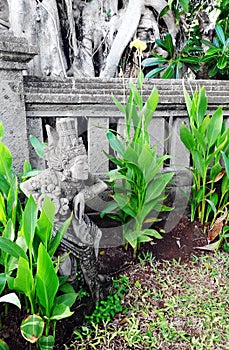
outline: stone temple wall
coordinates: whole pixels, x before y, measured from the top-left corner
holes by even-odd
[[[92,172],[104,176],[112,166],[103,152],[111,152],[106,137],[106,130],[109,128],[117,130],[122,135],[124,128],[124,117],[115,105],[112,99],[112,94],[122,102],[127,100],[129,85],[129,79],[101,79],[97,78],[83,79],[68,78],[64,79],[49,77],[33,77],[25,75],[26,65],[34,56],[36,51],[33,47],[29,46],[24,39],[14,37],[10,34],[0,34],[0,120],[4,122],[5,132],[4,141],[10,149],[13,155],[15,169],[21,171],[25,159],[29,159],[33,167],[38,168],[46,167],[44,161],[38,158],[29,143],[28,138],[30,134],[35,136],[42,141],[46,141],[47,137],[44,124],[55,126],[57,118],[74,117],[79,135],[83,137],[84,142],[88,150],[89,164]],[[159,91],[159,103],[149,128],[149,132],[152,144],[157,146],[158,155],[171,154],[171,159],[165,164],[164,171],[175,170],[176,174],[174,178],[174,194],[178,202],[182,202],[181,194],[177,189],[185,189],[187,193],[190,189],[191,178],[190,173],[186,168],[190,165],[189,154],[181,142],[179,136],[180,125],[187,122],[187,114],[183,94],[183,83],[189,92],[199,87],[205,86],[208,98],[208,113],[213,113],[219,105],[222,105],[226,122],[229,128],[229,81],[195,80],[189,81],[175,80],[147,79],[144,84],[142,93],[145,100],[155,86]]]

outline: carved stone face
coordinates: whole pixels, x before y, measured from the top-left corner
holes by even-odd
[[[89,171],[88,160],[87,155],[81,155],[76,157],[74,162],[72,166],[70,167],[70,171],[73,179],[78,180],[87,180],[88,178]]]

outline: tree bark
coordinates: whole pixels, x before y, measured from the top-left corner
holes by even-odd
[[[124,51],[135,35],[152,45],[148,48],[155,51],[154,44],[156,39],[160,37],[160,29],[157,18],[154,13],[153,8],[159,14],[169,2],[162,0],[90,0],[8,0],[10,17],[11,29],[16,36],[25,36],[30,43],[36,45],[38,49],[38,54],[30,65],[28,74],[39,75],[84,77],[99,76],[109,78],[115,76],[118,65],[123,55]],[[172,12],[170,10],[163,18],[166,26],[173,38],[174,42],[179,29],[175,22]],[[156,47],[157,53],[164,54],[162,49]],[[132,62],[128,59],[126,67],[130,67]]]
[[[10,21],[11,28],[14,34],[14,35],[24,37],[32,44],[37,46],[38,54],[30,65],[30,70],[36,75],[51,75],[66,76],[66,65],[62,48],[62,43],[60,35],[60,26],[56,2],[56,0],[44,0],[36,5],[35,0],[8,0],[9,5]]]
[[[140,20],[143,7],[144,3],[144,0],[130,0],[124,17],[121,25],[116,36],[109,52],[104,70],[101,72],[100,76],[104,78],[109,78],[113,77],[115,73],[120,60],[124,50],[130,42],[134,35],[137,30],[138,25]]]

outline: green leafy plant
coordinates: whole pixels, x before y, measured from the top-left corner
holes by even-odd
[[[40,349],[48,349],[47,344],[43,347],[46,338],[49,345],[51,350],[54,343],[56,322],[62,318],[69,317],[72,313],[69,308],[74,303],[76,296],[74,289],[58,296],[58,294],[62,289],[57,274],[59,262],[54,260],[54,255],[71,221],[71,217],[61,226],[56,235],[52,238],[52,233],[54,222],[55,207],[49,197],[45,197],[41,213],[39,215],[37,205],[31,195],[22,214],[22,222],[18,235],[14,235],[11,219],[8,222],[5,230],[7,234],[0,238],[0,247],[5,260],[1,260],[4,266],[6,278],[10,289],[18,291],[26,297],[27,312],[30,314],[23,322],[22,326],[22,335],[31,342],[39,341]],[[42,339],[41,344],[38,336],[29,338],[29,331],[32,335],[37,334],[42,335]],[[51,323],[52,324],[53,334],[49,335]],[[36,314],[44,321],[42,322],[37,319]],[[43,325],[43,330],[41,333],[41,325]]]
[[[182,77],[182,71],[184,68],[184,66],[188,67],[194,72],[200,69],[200,64],[199,66],[200,59],[200,55],[203,49],[194,42],[195,41],[190,40],[186,40],[181,50],[178,50],[173,43],[171,34],[167,33],[164,39],[157,39],[156,44],[168,53],[166,58],[160,55],[152,53],[152,57],[147,58],[142,61],[142,67],[156,67],[150,71],[146,74],[146,78],[154,78],[161,74],[162,74],[161,78],[166,79],[172,79],[170,78],[178,79]]]
[[[173,10],[175,17],[177,21],[180,19],[181,14],[185,12],[188,13],[189,11],[190,0],[168,0],[168,5],[166,6],[165,7],[160,14],[161,18],[162,17],[170,10]]]
[[[113,99],[116,105],[125,117],[125,130],[123,135],[116,134],[114,131],[109,131],[107,135],[110,145],[116,153],[116,156],[106,155],[118,168],[109,172],[108,174],[113,186],[113,200],[103,211],[101,215],[107,214],[114,219],[121,221],[123,229],[123,239],[126,244],[130,244],[134,250],[134,255],[142,242],[150,241],[154,237],[161,238],[159,232],[151,228],[147,228],[147,224],[157,220],[154,216],[156,212],[172,210],[161,203],[166,197],[164,193],[166,186],[171,180],[174,173],[170,172],[162,172],[161,168],[164,162],[169,156],[157,156],[156,147],[152,148],[150,144],[150,139],[148,129],[150,123],[158,102],[158,92],[155,87],[145,103],[143,103],[142,96],[131,80],[130,85],[130,95],[126,105],[122,105],[114,96]],[[142,72],[139,70],[138,81],[138,85],[141,91],[144,78]]]
[[[224,32],[222,26],[216,25],[215,29],[216,33],[216,37],[214,38],[212,43],[206,40],[202,40],[204,44],[210,47],[206,52],[204,57],[202,58],[202,62],[204,62],[209,68],[208,74],[210,78],[217,76],[224,79],[228,79],[229,75],[229,37],[226,37]]]
[[[223,27],[224,33],[228,33],[229,29],[228,23],[229,13],[229,5],[228,0],[217,0],[215,6],[215,8],[219,10],[219,14],[217,19],[217,23]]]
[[[128,293],[129,289],[129,281],[128,277],[121,275],[119,279],[117,280],[113,280],[113,284],[114,292],[113,294],[108,296],[106,300],[102,300],[96,303],[96,305],[95,309],[91,315],[90,316],[86,316],[85,319],[86,323],[93,324],[97,324],[101,322],[109,322],[115,315],[123,310],[122,304],[121,302],[124,296],[124,294]]]
[[[189,127],[182,124],[180,130],[180,137],[185,146],[189,150],[191,157],[191,169],[193,176],[193,182],[190,201],[192,222],[197,215],[201,223],[207,223],[211,212],[216,216],[220,210],[222,211],[228,206],[229,184],[228,178],[221,164],[222,155],[221,151],[225,151],[228,155],[229,135],[229,130],[225,125],[223,118],[222,107],[220,107],[214,112],[212,116],[206,115],[208,103],[204,86],[198,91],[195,92],[191,98],[184,87],[184,95],[188,113],[189,123]],[[221,180],[221,187],[217,193],[216,185]]]

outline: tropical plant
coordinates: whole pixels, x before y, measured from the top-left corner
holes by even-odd
[[[170,78],[178,79],[182,77],[183,73],[184,67],[188,67],[194,72],[200,69],[200,64],[199,66],[200,59],[200,55],[203,49],[192,40],[186,40],[183,46],[179,51],[173,43],[171,35],[167,33],[164,39],[157,39],[156,44],[161,48],[167,52],[167,57],[153,53],[150,55],[154,56],[147,58],[142,61],[142,67],[155,67],[145,75],[146,78],[154,78],[160,75],[164,79],[172,79]]]
[[[228,0],[217,0],[215,6],[215,8],[219,10],[219,14],[217,19],[217,23],[223,27],[224,33],[228,33],[229,31],[229,25],[228,21],[229,15],[229,4]]]
[[[143,103],[142,95],[132,81],[130,83],[130,95],[126,105],[122,105],[115,97],[112,98],[118,109],[125,115],[125,130],[123,136],[110,130],[107,135],[110,145],[116,153],[115,157],[107,154],[108,158],[119,168],[113,170],[108,173],[111,182],[113,186],[113,200],[103,211],[101,215],[107,214],[114,219],[121,221],[123,230],[123,240],[128,246],[128,242],[133,247],[135,256],[140,243],[150,241],[154,237],[161,238],[159,232],[154,229],[146,227],[147,223],[151,223],[157,220],[154,216],[156,212],[172,210],[161,203],[166,197],[164,193],[166,186],[171,180],[174,173],[170,172],[162,172],[161,168],[165,160],[169,158],[169,155],[157,156],[156,147],[151,148],[148,128],[158,103],[158,90],[154,88],[146,102]],[[138,78],[138,85],[141,92],[144,78],[140,69],[139,71]]]
[[[52,349],[54,344],[55,334],[55,327],[56,321],[72,315],[69,308],[74,302],[76,297],[74,290],[61,296],[57,296],[60,287],[60,283],[57,274],[59,263],[53,259],[56,250],[71,221],[71,217],[63,224],[54,237],[52,237],[52,233],[54,220],[55,207],[51,200],[46,196],[41,212],[38,218],[38,207],[31,195],[26,204],[22,217],[22,224],[16,242],[10,240],[5,238],[0,240],[0,247],[6,254],[10,254],[16,258],[13,268],[16,269],[16,277],[12,276],[8,277],[8,284],[10,289],[19,291],[24,294],[27,300],[27,311],[30,315],[24,320],[21,326],[21,331],[23,336],[32,343],[38,341],[40,349]],[[53,334],[49,335],[50,329],[50,324],[53,324]],[[18,250],[22,251],[18,257]],[[35,335],[35,329],[37,332],[37,338]],[[35,316],[39,313],[39,317]]]
[[[179,21],[180,17],[183,13],[188,13],[189,11],[190,0],[168,0],[168,5],[161,11],[160,16],[163,17],[169,10],[173,10],[176,20]]]
[[[212,42],[206,40],[202,40],[204,44],[210,47],[206,52],[202,60],[209,68],[208,74],[210,78],[217,76],[224,79],[229,79],[229,36],[226,37],[222,27],[223,26],[217,25],[215,27],[216,35],[213,40],[213,44]]]
[[[225,210],[228,205],[229,191],[229,179],[226,175],[226,173],[221,164],[222,155],[221,151],[225,151],[227,156],[229,151],[229,129],[224,125],[222,107],[218,107],[212,116],[206,115],[208,103],[205,89],[203,86],[198,92],[197,89],[191,98],[184,87],[184,95],[188,113],[189,123],[189,128],[183,123],[180,129],[180,137],[185,146],[189,150],[191,157],[191,169],[193,176],[193,184],[191,190],[191,196],[190,201],[192,222],[197,215],[201,223],[207,223],[211,212],[216,217],[220,211]],[[219,181],[221,181],[221,186],[218,192],[216,186]]]
[[[95,309],[91,315],[85,317],[85,322],[88,324],[97,324],[101,322],[109,322],[115,315],[123,310],[122,304],[122,300],[124,296],[124,294],[128,293],[130,285],[129,286],[129,281],[128,277],[124,276],[121,275],[118,280],[113,279],[113,288],[114,292],[113,294],[108,296],[106,300],[102,300],[96,303]]]
[[[75,291],[71,285],[67,283],[67,277],[57,277],[60,260],[54,256],[59,245],[71,222],[71,217],[62,225],[53,238],[55,206],[48,196],[45,197],[41,212],[38,211],[38,208],[32,196],[29,197],[23,210],[20,202],[18,198],[18,185],[17,178],[12,168],[12,156],[7,146],[0,142],[0,149],[1,153],[0,164],[0,221],[1,225],[0,248],[0,263],[2,272],[0,275],[0,294],[7,289],[14,291],[18,291],[20,295],[24,295],[26,300],[26,309],[29,314],[23,321],[21,325],[21,333],[29,342],[33,343],[37,342],[41,350],[53,348],[55,337],[56,322],[61,319],[72,315],[70,309],[71,305],[75,302],[77,295]],[[21,307],[19,299],[15,293],[9,293],[4,295],[0,298],[0,302],[9,302]],[[24,168],[24,175],[29,177],[31,168],[29,163],[25,161]],[[4,131],[3,126],[0,122],[0,137],[3,137]]]

